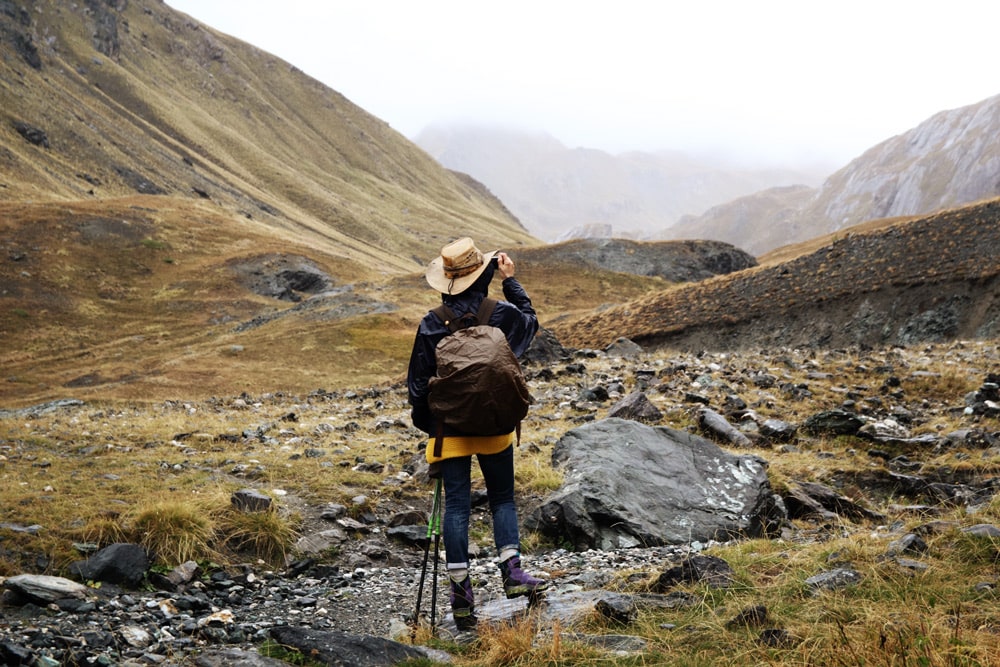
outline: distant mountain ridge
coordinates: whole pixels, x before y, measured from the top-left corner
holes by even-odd
[[[664,238],[685,238],[694,236],[736,243],[753,254],[760,255],[781,245],[793,243],[847,228],[868,220],[926,214],[1000,195],[1000,99],[1000,94],[969,106],[938,113],[911,130],[878,144],[833,174],[817,189],[808,194],[801,190],[766,190],[717,206],[699,216],[687,216],[663,233]]]
[[[829,171],[811,173],[803,170],[738,168],[669,151],[612,154],[594,149],[567,147],[549,135],[501,128],[468,125],[428,127],[415,138],[416,143],[448,168],[468,173],[489,187],[534,235],[549,242],[594,235],[653,240],[657,232],[686,214],[699,213],[712,206],[771,186],[797,184],[817,185]]]
[[[622,305],[553,326],[557,334],[571,345],[600,347],[623,335],[643,344],[688,349],[732,350],[771,347],[822,347],[888,345],[946,341],[960,338],[991,338],[1000,335],[1000,198],[923,217],[899,220],[868,229],[858,226],[842,234],[833,234],[814,249],[801,252],[782,262],[767,262],[750,269],[650,294]]]

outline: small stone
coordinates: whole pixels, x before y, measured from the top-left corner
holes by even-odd
[[[838,568],[833,570],[824,572],[806,579],[805,584],[814,590],[823,589],[833,590],[850,586],[855,585],[861,581],[862,577],[859,573],[853,570],[845,568]]]
[[[774,648],[788,648],[794,645],[797,641],[787,630],[781,629],[766,629],[760,633],[759,640],[762,645]]]
[[[232,505],[242,512],[257,512],[269,510],[273,502],[270,497],[253,489],[245,488],[237,491],[232,494],[231,499]]]

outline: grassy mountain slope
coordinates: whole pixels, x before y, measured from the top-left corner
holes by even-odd
[[[384,123],[282,60],[202,25],[158,2],[139,0],[113,6],[97,0],[76,4],[39,0],[20,10],[9,2],[0,14],[5,38],[0,66],[0,198],[8,200],[97,199],[141,193],[210,200],[224,214],[257,220],[345,258],[380,264],[389,272],[413,270],[458,230],[508,246],[535,242],[497,200],[441,166]],[[47,145],[29,143],[16,128],[25,124],[46,133]]]
[[[319,387],[327,384],[323,371],[339,363],[343,381],[353,375],[362,382],[383,378],[388,369],[368,367],[365,348],[376,340],[381,309],[368,300],[338,298],[329,308],[355,303],[358,312],[377,320],[363,326],[353,321],[344,326],[323,323],[321,308],[314,308],[315,318],[238,330],[256,318],[280,315],[296,305],[256,294],[242,284],[233,265],[255,258],[307,257],[323,269],[351,272],[360,280],[376,274],[366,266],[320,251],[290,234],[279,234],[263,223],[227,216],[208,203],[148,196],[96,202],[38,205],[0,204],[0,245],[7,261],[0,264],[0,277],[5,287],[0,302],[0,332],[4,377],[0,387],[0,403],[19,403],[65,395],[150,399],[248,390]],[[365,328],[355,337],[350,327]]]
[[[446,170],[386,124],[276,57],[208,28],[154,0],[62,2],[41,0],[26,3],[0,2],[0,365],[0,403],[13,406],[59,397],[149,400],[254,390],[311,390],[325,386],[377,382],[399,374],[416,319],[432,297],[415,277],[446,241],[465,233],[487,246],[514,249],[538,244],[494,195],[470,177]],[[329,292],[300,305],[261,295],[246,285],[248,271],[270,279],[283,262],[306,262],[330,278]],[[380,283],[401,275],[402,293]]]
[[[438,299],[419,271],[388,276],[373,264],[345,259],[330,244],[315,244],[296,233],[253,219],[236,217],[205,200],[142,195],[113,199],[42,203],[0,202],[0,406],[21,406],[61,397],[138,401],[203,399],[210,396],[281,391],[305,393],[322,388],[357,387],[402,379],[418,320]],[[616,303],[668,285],[660,278],[615,273],[594,265],[583,271],[574,263],[536,260],[528,249],[508,249],[518,261],[518,276],[528,288],[544,322],[568,308],[584,312],[603,302]],[[295,303],[254,291],[249,283],[280,278],[283,265],[304,261],[331,278],[330,284]]]

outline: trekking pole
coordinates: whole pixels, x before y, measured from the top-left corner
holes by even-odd
[[[413,624],[411,630],[411,640],[415,642],[417,629],[419,625],[423,591],[425,581],[430,545],[430,539],[431,527],[429,521],[428,525],[427,536],[425,545],[418,590],[415,612],[413,618]]]
[[[424,552],[415,611],[413,618],[414,622],[411,632],[411,639],[415,641],[417,628],[419,624],[424,586],[425,582],[432,534],[440,533],[440,514],[439,509],[441,485],[441,479],[437,477],[432,511],[428,522]],[[436,592],[432,591],[432,629],[434,624],[434,604],[436,600]],[[435,562],[435,570],[434,583],[436,588],[436,572],[437,566]],[[437,547],[434,556],[437,560]]]
[[[432,635],[435,634],[436,626],[436,609],[438,586],[439,556],[439,552],[441,533],[441,528],[442,506],[441,502],[442,490],[442,480],[438,476],[436,483],[431,520],[431,531],[434,535],[434,554],[433,581],[431,603],[431,623]]]

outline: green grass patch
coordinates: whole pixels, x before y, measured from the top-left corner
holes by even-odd
[[[267,638],[267,640],[257,646],[257,651],[262,657],[276,659],[286,663],[303,667],[320,667],[324,664],[317,661],[311,660],[306,656],[302,652],[279,643]]]

